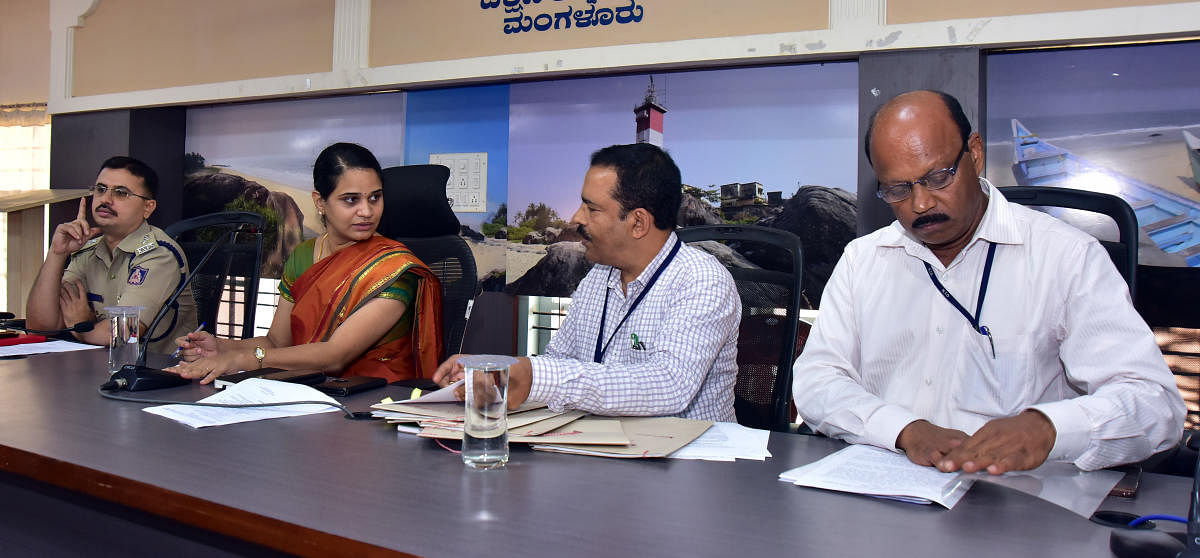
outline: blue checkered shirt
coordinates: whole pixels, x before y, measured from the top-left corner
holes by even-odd
[[[544,355],[532,357],[532,386],[528,400],[546,402],[552,410],[577,409],[601,415],[622,416],[672,416],[720,421],[735,421],[733,402],[737,367],[735,353],[742,306],[732,276],[713,256],[684,244],[633,313],[618,328],[620,321],[679,239],[673,232],[654,259],[622,292],[620,271],[608,265],[595,265],[577,287],[562,325],[552,338]],[[606,291],[609,298],[603,338],[608,345],[600,364],[593,361]],[[640,346],[634,348],[633,335]]]

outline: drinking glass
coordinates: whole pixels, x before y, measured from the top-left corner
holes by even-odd
[[[473,468],[488,469],[503,467],[509,459],[506,416],[509,367],[517,362],[513,357],[490,355],[474,355],[458,359],[465,369],[464,382],[465,399],[464,432],[462,450],[462,458],[465,464]]]
[[[108,318],[108,325],[110,333],[108,359],[108,371],[110,375],[115,373],[127,364],[136,364],[139,354],[140,345],[139,340],[139,316],[144,307],[138,306],[116,306],[103,308]]]

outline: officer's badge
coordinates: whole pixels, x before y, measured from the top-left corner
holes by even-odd
[[[136,254],[141,255],[154,250],[157,245],[154,238],[150,233],[144,234],[135,251]]]
[[[129,285],[138,286],[143,284],[148,274],[148,269],[140,266],[136,266],[131,269],[127,282]]]

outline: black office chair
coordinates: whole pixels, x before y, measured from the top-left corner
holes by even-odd
[[[460,351],[467,321],[466,312],[468,304],[476,295],[477,283],[477,269],[475,260],[468,244],[458,234],[432,237],[400,238],[394,239],[403,243],[423,262],[431,269],[441,282],[442,294],[443,333],[445,357]]]
[[[426,164],[400,166],[383,169],[384,200],[384,216],[376,231],[388,238],[407,238],[458,235],[460,231],[460,224],[449,203],[446,193],[446,185],[450,175],[450,169],[443,165]]]
[[[450,207],[446,195],[446,185],[450,172],[447,167],[440,165],[409,165],[389,168],[383,170],[384,211],[378,230],[383,235],[404,243],[441,280],[444,351],[443,358],[461,350],[466,323],[466,308],[475,295],[478,283],[476,262],[468,244],[459,234],[460,224]]]
[[[214,243],[234,230],[238,231],[233,242],[222,240],[225,244],[217,249],[201,269],[196,270],[191,286],[199,320],[210,334],[216,335],[222,295],[228,286],[234,294],[228,313],[230,337],[254,338],[257,290],[260,276],[266,218],[260,214],[240,211],[207,214],[177,222],[166,228],[165,232],[180,244],[190,265],[198,264]],[[235,307],[241,304],[240,321]],[[239,301],[237,294],[240,288],[242,294]],[[242,331],[236,332],[239,324]]]
[[[711,253],[715,252],[734,278],[742,303],[742,315],[738,341],[738,373],[735,388],[735,409],[738,422],[746,426],[784,432],[789,431],[792,369],[797,338],[803,263],[801,240],[795,235],[785,230],[746,225],[705,225],[678,229],[677,234],[681,240]],[[717,243],[729,249],[730,253],[725,252],[707,242]]]
[[[1153,331],[1168,366],[1176,378],[1178,387],[1187,407],[1187,418],[1184,426],[1183,439],[1176,453],[1152,466],[1147,471],[1188,476],[1193,474],[1198,455],[1195,448],[1200,447],[1200,396],[1200,291],[1194,287],[1200,283],[1200,268],[1188,267],[1139,266],[1139,297],[1135,302],[1139,312]]]
[[[1001,192],[1007,200],[1027,206],[1057,207],[1089,211],[1105,215],[1115,220],[1119,233],[1119,241],[1100,240],[1101,245],[1107,250],[1115,266],[1127,283],[1132,300],[1137,300],[1138,233],[1139,227],[1133,209],[1122,198],[1109,194],[1065,188],[1036,186],[1014,186],[1000,188]]]

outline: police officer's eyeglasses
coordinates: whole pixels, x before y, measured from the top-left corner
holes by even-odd
[[[877,190],[877,197],[889,203],[896,203],[910,198],[914,184],[921,184],[928,190],[940,190],[952,183],[958,169],[962,156],[967,150],[967,144],[965,140],[953,166],[929,172],[923,177],[914,181],[891,184],[885,186],[881,185]]]
[[[89,193],[94,196],[97,195],[103,195],[109,191],[115,199],[119,201],[127,200],[131,196],[147,200],[152,200],[153,198],[144,196],[134,193],[128,189],[120,186],[116,187],[112,187],[102,184],[97,184],[89,189]]]

